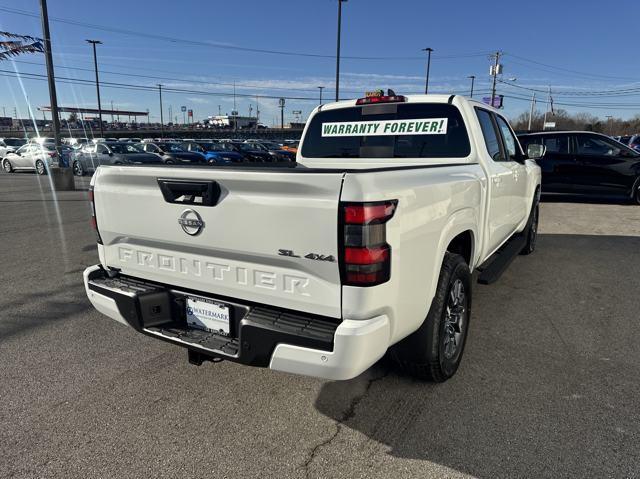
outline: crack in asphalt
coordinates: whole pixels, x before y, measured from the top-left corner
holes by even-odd
[[[302,466],[305,472],[305,477],[310,478],[310,467],[319,453],[321,449],[333,442],[339,435],[345,422],[346,422],[354,417],[356,408],[368,394],[373,384],[383,379],[388,376],[390,372],[390,368],[388,366],[381,375],[369,379],[364,391],[359,395],[354,396],[349,403],[348,407],[343,412],[340,418],[335,421],[335,431],[326,439],[315,445],[312,450],[311,450],[307,459]]]

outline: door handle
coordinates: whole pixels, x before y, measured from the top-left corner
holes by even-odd
[[[502,181],[500,177],[494,177],[493,176],[492,181],[495,185],[499,185]]]
[[[157,179],[158,183],[165,200],[170,203],[207,206],[216,206],[221,194],[221,190],[219,184],[214,181],[203,181],[164,179]]]

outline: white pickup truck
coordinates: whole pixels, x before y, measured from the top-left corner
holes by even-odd
[[[85,270],[84,281],[89,301],[102,313],[146,335],[185,347],[191,364],[224,359],[255,366],[330,379],[347,379],[357,376],[388,353],[400,367],[416,377],[441,382],[455,374],[461,360],[471,314],[472,272],[483,283],[493,282],[518,253],[530,254],[535,248],[541,171],[532,158],[542,156],[542,147],[534,144],[526,156],[501,112],[461,96],[428,95],[402,96],[391,93],[322,105],[309,118],[294,165],[290,168],[247,166],[166,166],[136,165],[99,167],[92,180],[90,192],[100,263]]]

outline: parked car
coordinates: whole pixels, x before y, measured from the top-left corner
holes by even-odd
[[[628,142],[625,144],[631,148],[635,150],[640,152],[640,135],[632,135],[634,136],[630,136]]]
[[[299,144],[298,140],[294,142],[286,142],[282,147],[283,150],[289,151],[295,154],[297,153],[299,145]]]
[[[105,142],[94,144],[87,144],[79,150],[75,151],[71,161],[71,165],[76,176],[82,176],[88,173],[93,173],[100,165],[137,164],[142,164],[163,163],[157,155],[149,153],[145,153],[137,144],[117,141],[113,142]]]
[[[274,157],[266,150],[258,147],[254,144],[241,142],[224,142],[226,143],[221,143],[224,147],[240,153],[247,160],[253,162],[271,162],[275,161]]]
[[[274,142],[263,141],[259,142],[254,142],[249,144],[253,145],[258,150],[266,151],[273,157],[273,161],[288,161],[292,162],[295,161],[296,154],[294,153],[283,149],[281,145]]]
[[[28,142],[24,139],[18,138],[0,138],[0,159],[4,158],[9,152],[13,152]]]
[[[148,142],[142,144],[143,151],[155,154],[159,156],[164,164],[184,164],[205,163],[206,161],[202,154],[187,151],[180,143],[174,142]]]
[[[458,371],[469,331],[473,274],[482,265],[478,281],[493,282],[518,254],[531,254],[536,247],[540,168],[524,154],[514,133],[500,111],[458,95],[392,95],[348,101],[327,105],[311,113],[295,168],[277,170],[276,163],[261,170],[212,166],[206,169],[108,168],[98,174],[91,197],[101,262],[84,270],[84,282],[88,298],[98,311],[145,335],[186,348],[191,364],[223,360],[334,380],[350,379],[359,375],[388,353],[400,368],[419,379],[446,381]],[[543,147],[529,144],[529,155],[541,155]],[[517,300],[518,288],[509,291],[509,300]]]
[[[591,132],[572,131],[574,132],[535,133],[520,135],[519,139],[525,148],[529,145],[545,145],[546,152],[539,162],[542,172],[542,191],[552,193],[568,193],[606,195],[621,195],[632,199],[640,205],[640,153],[604,135]]]
[[[198,153],[202,154],[208,163],[225,164],[238,163],[243,161],[244,159],[243,155],[234,150],[226,148],[222,144],[210,142],[197,142],[194,141],[182,143],[187,151]]]
[[[8,173],[21,170],[31,170],[40,175],[46,175],[50,167],[56,167],[60,166],[60,154],[55,150],[55,146],[48,143],[42,144],[34,142],[30,142],[7,154],[2,161],[3,170]]]

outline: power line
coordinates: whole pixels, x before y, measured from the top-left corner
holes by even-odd
[[[205,42],[142,32],[101,25],[54,17],[50,17],[50,21],[69,25],[86,27],[107,32],[116,33],[166,41],[173,43],[177,43],[228,50],[267,54],[316,58],[336,59],[334,55],[266,49],[246,47],[209,42]],[[408,60],[422,60],[422,57],[380,56],[373,57],[365,56],[341,56],[345,59],[356,60],[379,61]],[[7,13],[35,18],[39,18],[38,14],[30,11],[5,7],[0,7],[0,11]],[[441,58],[453,59],[454,58],[466,58],[476,56],[483,56],[487,53],[471,53],[467,54],[442,56]]]
[[[638,78],[633,78],[617,76],[603,75],[584,72],[579,71],[556,66],[533,60],[520,56],[516,55],[512,53],[505,53],[505,55],[522,60],[529,63],[542,66],[556,70],[567,72],[582,76],[601,79],[614,79],[621,80],[638,81]]]

